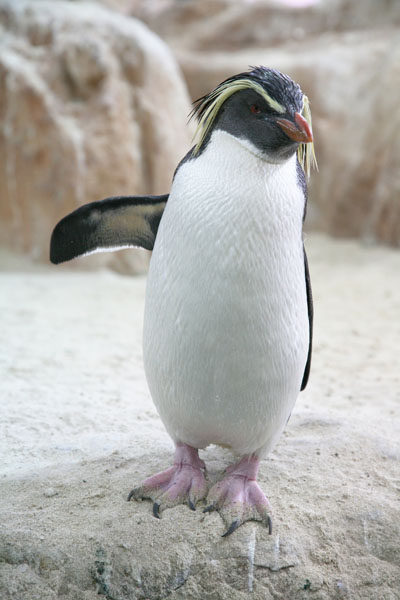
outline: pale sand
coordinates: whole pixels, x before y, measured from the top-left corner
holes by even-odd
[[[170,465],[172,445],[151,402],[142,370],[141,341],[145,278],[127,278],[108,272],[72,272],[62,267],[30,268],[23,261],[13,260],[11,270],[0,272],[1,447],[0,483],[1,525],[0,550],[0,598],[18,600],[60,599],[95,600],[99,593],[112,600],[141,599],[321,599],[394,600],[400,598],[400,450],[399,443],[400,365],[400,251],[383,248],[364,247],[354,242],[338,242],[316,234],[306,237],[315,302],[315,338],[311,378],[307,390],[301,394],[285,432],[274,452],[262,463],[260,481],[271,502],[275,521],[272,537],[257,523],[247,523],[226,540],[220,537],[224,529],[219,515],[192,511],[183,506],[164,512],[160,521],[151,516],[151,503],[126,502],[127,491],[144,477]],[[228,451],[212,447],[200,454],[206,461],[212,482],[232,459]],[[0,266],[10,265],[10,257],[2,254]]]

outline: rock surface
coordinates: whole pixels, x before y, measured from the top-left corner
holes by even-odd
[[[33,2],[0,0],[0,233],[2,245],[27,254],[37,260],[47,260],[50,234],[56,222],[68,212],[84,203],[115,195],[167,193],[175,167],[190,146],[190,133],[186,126],[190,103],[180,72],[167,46],[142,23],[93,4],[43,1]],[[131,271],[147,264],[145,254],[128,253],[90,257],[81,266],[110,265],[118,270]]]
[[[130,0],[130,11],[144,21],[173,47],[199,51],[226,51],[275,46],[289,41],[302,40],[316,36],[327,31],[341,32],[370,30],[377,27],[389,30],[400,26],[400,5],[397,0],[385,0],[384,4],[375,0],[365,0],[361,3],[350,0],[201,0],[188,0],[184,2],[177,0]]]
[[[256,523],[247,523],[226,540],[220,537],[224,529],[219,515],[194,512],[183,506],[166,511],[159,521],[152,516],[150,503],[125,502],[128,491],[142,478],[171,464],[172,447],[152,404],[145,384],[141,354],[141,335],[145,279],[129,279],[109,272],[83,274],[13,263],[13,271],[0,273],[2,328],[0,359],[2,376],[0,454],[0,597],[5,600],[95,600],[102,596],[111,600],[229,600],[342,600],[397,600],[400,587],[399,519],[400,457],[396,416],[400,397],[398,364],[400,329],[398,290],[399,252],[311,235],[306,240],[315,297],[315,341],[311,379],[306,391],[300,396],[285,433],[275,450],[262,464],[260,481],[271,502],[275,519],[272,537]],[[212,447],[200,453],[207,464],[210,483],[216,479],[232,458],[227,451]],[[0,255],[0,267],[9,265],[9,257]]]

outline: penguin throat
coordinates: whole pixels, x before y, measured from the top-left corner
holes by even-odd
[[[283,158],[276,156],[269,155],[258,148],[247,139],[245,138],[240,138],[222,129],[217,129],[212,133],[212,138],[218,133],[222,133],[228,136],[243,148],[249,152],[250,154],[268,164],[278,166],[283,165],[289,161],[293,155]]]

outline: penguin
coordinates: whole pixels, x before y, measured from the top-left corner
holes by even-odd
[[[114,197],[82,206],[56,224],[51,240],[50,259],[55,264],[90,253],[138,246],[152,251],[147,281],[143,335],[143,351],[145,371],[152,399],[176,449],[172,467],[148,478],[129,493],[128,499],[152,499],[155,518],[167,508],[186,503],[193,511],[201,500],[207,501],[203,512],[218,511],[225,525],[225,537],[249,520],[257,520],[272,531],[271,506],[256,480],[261,460],[272,450],[281,436],[300,391],[306,387],[310,371],[312,347],[313,307],[309,268],[302,238],[307,201],[306,177],[316,164],[309,102],[297,83],[276,69],[260,66],[228,78],[196,102],[190,117],[198,119],[195,145],[177,166],[169,195]],[[213,444],[230,449],[235,457],[222,478],[208,490],[205,462],[199,456],[199,450]]]

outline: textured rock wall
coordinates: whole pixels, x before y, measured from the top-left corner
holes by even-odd
[[[191,105],[177,65],[166,45],[142,23],[93,4],[58,2],[10,2],[0,1],[0,233],[2,245],[28,254],[34,259],[47,260],[49,240],[52,228],[61,217],[81,204],[108,196],[127,194],[164,193],[169,190],[174,167],[189,147],[191,137],[185,123]],[[110,265],[119,270],[128,271],[140,269],[148,261],[145,253],[131,251],[90,257],[81,262],[81,266]]]
[[[400,25],[400,3],[396,0],[317,0],[190,0],[183,2],[176,0],[130,0],[130,10],[156,31],[173,46],[200,51],[225,51],[240,50],[251,47],[260,48],[285,43],[289,40],[302,40],[329,30],[338,32],[370,30],[377,27],[387,29]]]

